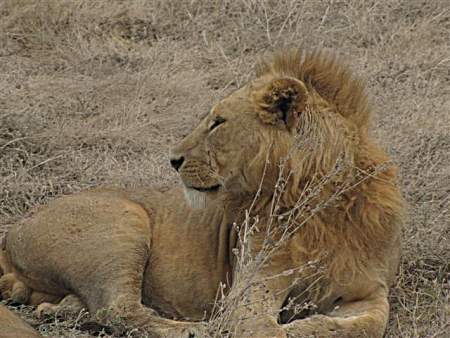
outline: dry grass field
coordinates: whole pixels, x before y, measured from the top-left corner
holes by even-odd
[[[400,167],[402,189],[409,204],[409,218],[404,230],[404,253],[398,281],[391,293],[392,312],[386,337],[450,337],[450,267],[450,2],[446,0],[302,0],[185,0],[0,0],[0,234],[33,207],[58,196],[105,184],[131,187],[152,185],[165,186],[178,182],[168,163],[168,149],[191,130],[214,102],[247,81],[252,76],[255,60],[266,53],[287,46],[325,47],[335,50],[367,83],[374,111],[373,133]],[[42,322],[33,317],[29,308],[15,308],[44,334],[59,337],[84,337],[89,335],[79,330],[78,319],[48,318]]]

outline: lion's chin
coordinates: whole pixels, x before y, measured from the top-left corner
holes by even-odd
[[[202,209],[206,207],[207,199],[207,193],[205,192],[199,191],[192,188],[184,187],[184,192],[185,198],[189,206],[194,209]]]

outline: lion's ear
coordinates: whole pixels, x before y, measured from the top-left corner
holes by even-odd
[[[284,123],[287,127],[290,130],[297,127],[299,116],[306,106],[307,96],[307,90],[304,84],[299,80],[292,78],[277,78],[255,91],[253,96],[256,102],[262,109],[260,112],[261,119],[266,123],[275,124]]]

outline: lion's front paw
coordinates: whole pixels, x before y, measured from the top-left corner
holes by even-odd
[[[337,326],[334,320],[328,316],[320,315],[316,315],[311,317],[303,319],[297,320],[291,323],[283,325],[288,337],[291,338],[301,337],[308,338],[323,338],[346,337],[339,334]]]
[[[286,338],[287,336],[285,331],[274,319],[270,318],[266,318],[258,320],[244,322],[240,324],[237,331],[238,333],[237,337],[248,338]]]
[[[287,336],[285,330],[281,329],[272,329],[268,330],[260,329],[256,330],[248,329],[250,330],[240,331],[238,337],[247,338],[287,338]]]
[[[164,338],[207,338],[209,337],[207,329],[205,324],[200,323],[181,324],[177,325],[171,327],[159,328],[155,330],[159,337]]]

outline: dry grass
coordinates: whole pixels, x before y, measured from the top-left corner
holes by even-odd
[[[336,50],[367,80],[375,110],[374,133],[400,166],[403,190],[410,207],[410,218],[404,232],[404,253],[400,276],[391,296],[393,309],[387,337],[444,337],[449,329],[450,193],[450,44],[450,3],[444,0],[428,1],[404,0],[268,1],[258,0],[218,1],[132,0],[128,1],[52,0],[1,0],[0,9],[0,232],[26,213],[31,207],[59,195],[102,184],[129,186],[152,185],[166,186],[176,181],[167,164],[167,150],[194,126],[212,103],[251,78],[255,59],[265,53],[287,45],[323,46]],[[82,337],[74,327],[75,320],[61,323],[52,321],[40,327],[57,336]]]

